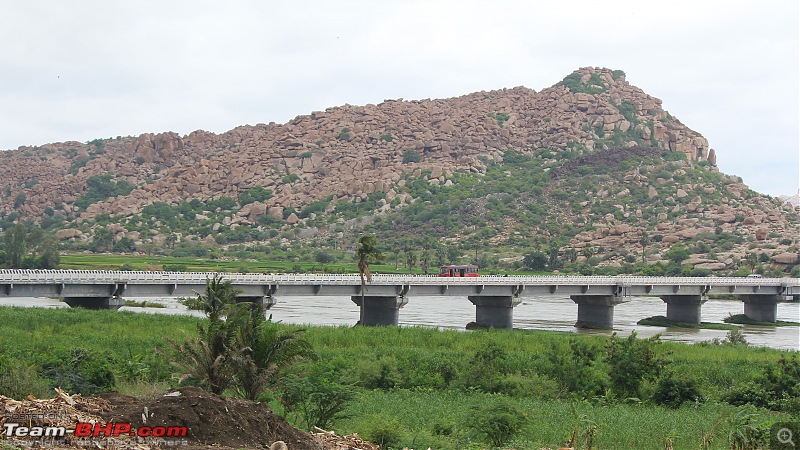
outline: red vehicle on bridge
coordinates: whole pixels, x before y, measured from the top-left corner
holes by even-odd
[[[474,265],[446,265],[440,267],[439,277],[478,277],[478,266]]]

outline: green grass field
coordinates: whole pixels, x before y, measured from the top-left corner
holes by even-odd
[[[314,273],[358,273],[357,264],[353,261],[323,264],[314,262],[308,262],[245,260],[227,258],[223,259],[184,258],[165,256],[121,255],[113,254],[63,254],[61,258],[60,269],[77,270],[119,270],[124,264],[134,270],[162,270],[164,266],[185,266],[187,271],[198,272],[238,272],[261,273],[289,273],[294,272],[298,269],[303,272]],[[371,264],[370,268],[373,273],[408,273],[423,274],[422,270],[418,267],[411,271],[405,270],[403,266],[397,267],[393,264]],[[503,271],[502,274],[517,275],[539,275],[547,273],[524,271]],[[438,268],[431,267],[429,273],[437,273]]]
[[[641,399],[622,399],[609,390],[585,398],[563,390],[550,375],[551,353],[565,350],[571,341],[601,352],[612,339],[600,336],[580,336],[546,331],[492,330],[467,332],[416,327],[307,327],[280,325],[291,330],[301,329],[320,359],[299,365],[295,376],[314,371],[314,367],[327,368],[331,381],[354,387],[356,396],[345,406],[344,415],[328,426],[340,434],[356,432],[365,437],[392,439],[390,448],[479,449],[488,447],[468,424],[482,406],[509,402],[523,417],[522,429],[502,448],[526,449],[559,448],[575,429],[580,437],[591,431],[595,449],[665,449],[669,443],[676,449],[701,448],[705,436],[711,449],[731,448],[727,435],[742,427],[740,418],[752,413],[751,424],[762,427],[776,421],[790,419],[788,414],[747,407],[736,407],[720,402],[726,391],[736,384],[758,380],[761,372],[796,352],[728,345],[689,345],[664,341],[654,347],[658,355],[669,360],[668,371],[679,377],[696,380],[704,400],[674,409],[657,405],[647,399],[655,386],[652,382],[643,387]],[[124,393],[148,394],[178,384],[168,360],[157,349],[170,352],[167,339],[181,341],[197,334],[198,318],[121,311],[0,307],[0,394],[28,392],[47,397],[49,391],[38,376],[45,367],[64,367],[63,363],[83,354],[94,367],[109,368],[114,375],[116,388]],[[502,353],[496,373],[475,371],[476,358],[488,347]],[[482,391],[475,379],[497,377],[503,388],[501,393]],[[276,392],[262,399],[300,426],[298,418],[283,409]],[[14,378],[8,369],[27,374]],[[593,370],[600,370],[604,363],[598,359]]]

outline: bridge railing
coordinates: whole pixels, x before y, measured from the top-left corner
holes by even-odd
[[[550,285],[576,285],[649,286],[670,285],[701,286],[780,286],[794,288],[800,287],[800,279],[793,278],[682,277],[604,276],[525,276],[521,275],[466,277],[442,277],[431,275],[374,274],[372,284],[377,285]],[[0,283],[19,283],[23,284],[48,283],[82,284],[101,283],[131,283],[152,284],[167,283],[190,284],[203,284],[218,273],[212,272],[166,272],[120,271],[58,270],[0,270]],[[360,284],[359,274],[255,274],[219,273],[225,279],[237,284],[338,284],[346,285]]]

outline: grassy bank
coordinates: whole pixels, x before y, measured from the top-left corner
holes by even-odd
[[[711,322],[702,322],[698,324],[673,321],[664,316],[652,316],[638,321],[637,324],[647,326],[670,327],[697,329],[737,330],[741,327],[735,325],[715,323]]]
[[[304,399],[329,399],[332,392],[348,392],[342,412],[325,425],[339,433],[357,433],[395,448],[437,448],[448,449],[487,448],[485,432],[475,420],[485,418],[483,425],[502,423],[504,410],[520,420],[518,427],[502,446],[519,449],[559,448],[574,431],[581,442],[592,435],[594,448],[665,448],[669,442],[675,448],[701,448],[704,436],[712,440],[708,448],[730,448],[729,433],[750,425],[763,428],[775,421],[798,417],[797,398],[790,387],[779,387],[791,396],[757,406],[736,406],[769,398],[775,379],[795,383],[791,370],[798,370],[797,353],[735,345],[693,345],[637,339],[574,335],[548,331],[492,330],[465,332],[419,328],[379,327],[305,327],[282,325],[283,330],[305,329],[303,335],[316,351],[318,359],[305,361],[275,380],[274,390],[262,399],[300,427],[307,427],[298,409],[288,410],[281,400],[291,384],[305,383],[309,393]],[[167,339],[181,341],[196,335],[199,318],[118,311],[1,307],[0,320],[0,394],[19,398],[29,394],[49,397],[50,385],[71,383],[71,390],[112,388],[135,394],[180,383],[169,363],[155,348],[168,349]],[[626,384],[621,374],[644,374],[636,386]],[[305,406],[314,406],[312,400],[303,400]]]
[[[800,322],[784,321],[779,320],[775,322],[762,322],[751,319],[743,314],[738,314],[736,315],[732,315],[724,319],[724,322],[732,324],[749,325],[758,326],[773,327],[796,326],[800,326]]]

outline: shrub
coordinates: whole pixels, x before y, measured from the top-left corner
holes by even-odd
[[[243,206],[255,202],[263,202],[271,198],[273,194],[272,190],[266,189],[260,185],[244,191],[240,193],[238,198],[241,206]]]
[[[698,387],[694,379],[682,377],[677,377],[670,373],[665,376],[660,378],[652,398],[655,403],[667,406],[673,408],[677,408],[686,402],[692,402],[702,400],[702,396]]]
[[[25,203],[26,199],[26,195],[24,193],[20,193],[15,196],[13,204],[14,209],[17,209],[21,207]]]
[[[612,384],[616,391],[622,395],[635,397],[639,395],[639,388],[642,382],[656,379],[667,363],[665,359],[655,353],[655,348],[660,342],[658,336],[646,339],[638,339],[633,331],[629,337],[624,339],[613,336],[608,346],[608,354],[606,360],[610,367],[609,375]]]
[[[525,413],[519,408],[513,404],[507,401],[499,401],[490,405],[484,405],[476,406],[473,410],[473,414],[469,417],[467,425],[483,437],[485,441],[495,447],[500,447],[520,431],[525,423],[526,417]]]
[[[382,448],[390,448],[395,446],[400,443],[403,438],[406,430],[400,420],[395,417],[388,417],[381,415],[372,415],[367,422],[370,424],[364,434],[366,439],[377,444]]]
[[[403,164],[407,164],[413,162],[419,162],[421,161],[421,157],[417,151],[413,149],[407,149],[404,154],[402,162]]]
[[[326,369],[327,373],[317,373],[320,369],[314,369],[314,373],[305,377],[294,376],[288,377],[284,383],[285,387],[281,396],[281,402],[287,411],[297,416],[308,431],[316,427],[326,429],[332,420],[344,418],[343,411],[347,403],[354,398],[355,394],[354,388],[335,382],[335,375],[333,366]],[[382,436],[386,438],[385,431]]]
[[[70,393],[79,393],[85,396],[112,390],[115,385],[115,380],[110,357],[91,353],[86,350],[78,348],[72,350],[68,357],[62,358],[58,362],[49,364],[45,366],[43,374],[50,382],[51,386],[61,388]]]
[[[0,393],[5,396],[15,399],[23,399],[30,395],[39,398],[44,398],[51,394],[47,380],[41,378],[34,367],[24,365],[17,361],[10,361],[0,357]]]

